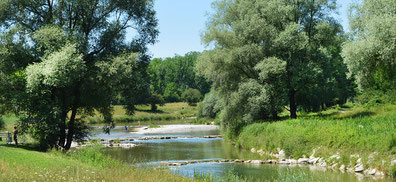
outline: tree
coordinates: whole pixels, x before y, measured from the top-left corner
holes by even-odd
[[[157,111],[157,104],[161,106],[162,106],[166,103],[165,102],[164,98],[160,95],[153,93],[150,98],[149,100],[150,102],[151,107],[151,111]]]
[[[182,97],[185,101],[187,101],[189,105],[196,105],[196,103],[200,101],[202,97],[202,96],[199,90],[190,88],[188,89],[187,89],[183,92]]]
[[[351,39],[344,44],[342,54],[350,72],[356,79],[359,87],[361,91],[371,90],[370,89],[382,91],[392,90],[396,90],[396,25],[396,1],[392,0],[365,0],[360,3],[352,6],[349,14],[350,28],[352,32]]]
[[[0,24],[1,28],[0,51],[0,80],[5,82],[0,82],[0,105],[8,107],[22,118],[19,124],[23,131],[30,132],[39,141],[43,148],[58,146],[68,150],[73,140],[83,137],[86,127],[81,118],[93,114],[95,110],[99,111],[109,124],[111,120],[111,101],[121,94],[127,110],[132,113],[135,105],[142,98],[141,94],[148,93],[149,86],[142,70],[147,64],[149,58],[146,54],[146,45],[154,43],[158,34],[156,27],[157,21],[152,0],[123,0],[119,1],[105,0],[100,1],[94,0],[81,1],[75,0],[56,1],[34,0],[9,0],[0,4]],[[130,42],[125,39],[126,31],[131,28],[136,29],[137,35]]]
[[[154,59],[150,62],[148,70],[150,76],[150,80],[154,93],[158,94],[163,95],[167,102],[171,102],[180,101],[180,97],[183,92],[189,88],[198,89],[201,93],[205,93],[209,92],[210,84],[201,76],[197,76],[195,68],[197,57],[201,54],[197,52],[191,52],[181,56],[176,56],[163,59],[157,58]]]
[[[314,100],[318,106],[329,105],[336,100],[344,97],[343,92],[335,93],[327,98],[323,97],[327,90],[336,84],[338,91],[346,88],[346,78],[340,54],[340,46],[344,39],[341,25],[329,16],[337,8],[334,0],[313,1],[265,0],[224,0],[213,3],[216,13],[211,16],[205,32],[202,38],[207,45],[213,45],[214,49],[203,53],[198,59],[197,68],[200,74],[212,82],[214,89],[218,90],[220,96],[224,103],[221,115],[223,121],[230,125],[238,120],[246,122],[271,118],[276,119],[279,112],[288,104],[291,118],[296,118],[297,106],[304,106],[308,108],[313,108],[313,102],[306,102],[306,100]],[[317,96],[311,99],[312,95]]]

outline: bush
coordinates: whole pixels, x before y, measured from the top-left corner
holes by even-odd
[[[3,129],[5,126],[4,119],[3,121],[2,117],[0,117],[0,129]]]
[[[356,101],[360,104],[369,106],[373,106],[379,104],[396,104],[396,91],[395,89],[386,91],[377,90],[373,89],[369,89],[367,90],[366,90],[362,93],[356,97]]]
[[[202,96],[199,90],[190,88],[186,90],[185,90],[182,95],[182,97],[186,102],[187,100],[188,104],[192,106],[192,105],[196,105],[196,103],[200,101],[202,97]]]
[[[205,97],[199,106],[199,110],[198,115],[200,117],[205,117],[214,119],[221,109],[221,104],[220,99],[216,92],[212,91],[205,95]]]

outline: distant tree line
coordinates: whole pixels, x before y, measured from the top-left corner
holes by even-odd
[[[210,83],[201,76],[197,75],[195,67],[197,59],[200,54],[199,52],[190,52],[183,56],[179,56],[169,57],[164,59],[158,58],[153,59],[148,66],[148,70],[147,70],[150,80],[151,89],[151,93],[158,96],[163,98],[167,102],[174,102],[185,101],[191,104],[199,102],[203,98],[202,96],[210,91]]]

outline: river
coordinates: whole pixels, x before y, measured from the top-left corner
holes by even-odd
[[[102,151],[116,159],[135,165],[142,167],[164,167],[169,168],[171,172],[193,178],[196,174],[209,174],[216,179],[220,179],[226,176],[234,175],[249,181],[282,181],[289,180],[328,181],[393,181],[388,177],[380,178],[366,177],[360,174],[336,171],[330,169],[306,165],[284,165],[258,164],[250,164],[227,162],[206,162],[208,161],[228,159],[259,159],[261,157],[248,151],[238,149],[221,138],[204,138],[204,136],[221,134],[218,129],[190,130],[183,130],[155,133],[156,132],[144,133],[135,132],[131,127],[126,131],[123,125],[113,129],[110,135],[106,134],[97,126],[93,131],[93,138],[112,139],[138,139],[139,137],[152,136],[179,137],[181,138],[154,140],[145,140],[125,141],[125,142],[137,144],[137,146],[129,149],[121,148],[107,148]],[[196,161],[196,163],[178,166],[169,166],[164,164],[186,161]]]

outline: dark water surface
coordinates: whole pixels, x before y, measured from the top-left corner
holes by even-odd
[[[131,149],[115,148],[106,148],[103,152],[110,155],[114,158],[134,165],[154,167],[160,166],[161,162],[204,161],[218,159],[261,159],[257,155],[247,151],[237,149],[232,145],[220,138],[208,139],[210,138],[188,138],[184,139],[153,140],[135,141],[131,142],[139,145]],[[205,162],[201,163],[197,163],[180,166],[170,166],[168,167],[172,172],[186,176],[191,177],[198,174],[209,174],[215,178],[218,179],[224,176],[230,176],[230,174],[253,181],[294,181],[296,180],[321,181],[394,181],[390,178],[377,179],[369,177],[358,176],[352,173],[343,173],[339,171],[334,171],[329,169],[311,166],[307,166],[269,165],[270,164],[261,165],[234,163],[224,163]],[[167,133],[144,135],[125,130],[122,126],[114,130],[110,135],[105,134],[99,129],[93,131],[94,137],[113,139],[120,138],[137,138],[143,136],[195,136],[200,137],[208,135],[215,135],[220,134],[218,130],[201,131],[184,133]]]

